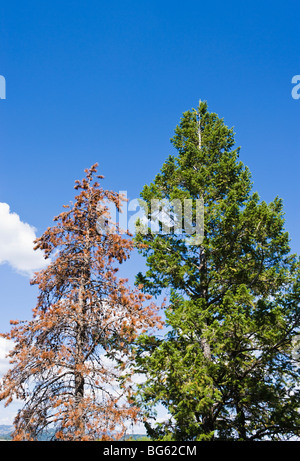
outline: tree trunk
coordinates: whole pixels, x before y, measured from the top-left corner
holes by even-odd
[[[83,294],[84,292],[84,282],[82,277],[79,290],[79,295],[78,299],[79,311],[75,336],[76,344],[75,371],[74,375],[75,385],[74,394],[75,400],[76,422],[75,429],[77,433],[76,439],[80,440],[85,434],[85,426],[84,417],[82,414],[82,409],[81,404],[84,397],[84,377],[81,368],[84,364],[84,354],[83,347],[85,339],[85,334],[83,321],[85,313],[85,307]]]
[[[207,264],[205,250],[201,245],[200,252],[200,297],[208,301],[208,294],[207,271]],[[208,322],[206,319],[206,326],[203,328],[202,333],[200,340],[205,360],[209,362],[212,360],[211,351],[210,345],[205,336],[205,333],[208,326]],[[205,434],[209,434],[214,430],[213,411],[211,408],[207,413],[203,415],[202,419],[203,429]]]

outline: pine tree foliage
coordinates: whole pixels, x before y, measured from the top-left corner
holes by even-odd
[[[189,245],[185,234],[167,233],[138,233],[134,241],[147,260],[147,272],[138,274],[137,281],[144,285],[144,291],[156,295],[168,289],[170,297],[165,313],[169,330],[164,338],[144,335],[139,339],[138,370],[145,375],[145,383],[140,388],[138,400],[144,407],[148,434],[158,440],[282,440],[300,435],[299,392],[299,362],[294,351],[300,323],[300,273],[299,258],[291,253],[289,238],[285,225],[282,199],[277,197],[268,205],[253,189],[250,171],[239,159],[240,149],[235,146],[234,133],[217,114],[208,111],[206,102],[200,102],[198,108],[184,113],[171,141],[177,153],[167,159],[151,184],[144,187],[141,197],[150,209],[151,200],[204,199],[204,235],[200,244]],[[155,417],[156,404],[162,404],[168,410],[169,418],[163,423],[155,424],[148,418]]]

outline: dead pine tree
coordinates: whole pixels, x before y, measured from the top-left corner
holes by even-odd
[[[12,321],[11,331],[1,336],[13,341],[14,346],[9,355],[11,367],[1,381],[0,398],[8,404],[15,399],[23,401],[23,406],[18,412],[14,422],[13,440],[37,440],[41,434],[51,430],[54,438],[60,440],[113,440],[123,436],[128,420],[131,424],[137,421],[139,410],[134,404],[131,360],[134,353],[133,343],[139,334],[160,326],[158,308],[138,289],[130,289],[126,280],[118,277],[118,266],[128,258],[134,246],[129,236],[121,235],[117,226],[110,218],[107,202],[121,209],[123,198],[120,194],[100,188],[101,176],[97,175],[97,163],[85,171],[86,175],[82,181],[75,181],[75,189],[79,191],[74,203],[64,206],[65,210],[54,218],[54,222],[35,243],[35,249],[42,249],[50,264],[35,275],[31,283],[38,286],[39,291],[37,303],[31,320],[22,322]]]

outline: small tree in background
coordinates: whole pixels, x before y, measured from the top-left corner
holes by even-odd
[[[133,403],[130,361],[132,357],[132,345],[138,334],[159,325],[156,308],[152,303],[145,307],[145,300],[150,298],[137,290],[131,291],[126,280],[117,278],[118,265],[128,258],[133,247],[131,240],[120,235],[116,226],[111,222],[106,202],[114,203],[119,210],[122,199],[119,194],[101,189],[99,183],[93,178],[97,165],[86,171],[86,177],[81,181],[76,181],[75,189],[81,190],[75,202],[53,220],[57,223],[37,239],[35,248],[44,250],[46,258],[52,258],[47,268],[36,274],[31,283],[39,287],[38,303],[33,312],[33,319],[25,322],[13,321],[11,332],[1,336],[14,341],[15,346],[9,355],[13,366],[3,378],[0,399],[9,403],[15,398],[25,402],[15,419],[14,440],[36,440],[40,434],[50,428],[55,431],[55,439],[68,440],[106,440],[115,439],[123,435],[128,421],[134,423],[137,419],[139,410]],[[99,233],[99,220],[107,225]]]
[[[149,210],[152,200],[181,201],[202,199],[204,203],[204,233],[202,243],[189,246],[186,234],[141,232],[136,237],[136,242],[147,259],[148,271],[138,276],[138,283],[143,283],[146,292],[156,295],[166,289],[170,289],[170,302],[166,312],[169,333],[162,339],[145,335],[140,338],[138,370],[144,373],[147,379],[139,391],[139,403],[144,406],[148,432],[154,440],[260,440],[266,438],[278,440],[299,436],[300,419],[299,364],[293,351],[300,324],[300,269],[298,257],[290,253],[289,240],[284,224],[282,200],[276,197],[270,204],[260,201],[259,194],[251,192],[252,185],[249,171],[238,158],[240,150],[235,148],[234,134],[215,113],[209,113],[206,103],[201,102],[197,109],[185,112],[172,140],[177,154],[169,157],[151,184],[144,187],[141,196]],[[152,424],[148,418],[154,417],[157,403],[166,406],[169,416],[164,423]]]

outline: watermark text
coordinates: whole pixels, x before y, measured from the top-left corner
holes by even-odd
[[[0,75],[0,99],[6,99],[6,81],[4,77],[5,76]]]
[[[292,81],[291,81],[294,86],[293,86],[291,94],[292,94],[292,98],[296,100],[300,99],[300,75],[296,75],[292,77]]]
[[[101,234],[109,234],[116,233],[123,234],[130,233],[131,235],[138,234],[145,235],[149,234],[156,235],[172,235],[184,240],[189,245],[198,245],[202,243],[204,234],[204,204],[202,198],[194,199],[175,199],[171,200],[163,199],[152,199],[147,202],[138,198],[127,201],[127,191],[122,191],[118,194],[126,199],[122,205],[122,212],[118,212],[117,206],[113,203],[107,202],[105,203],[99,202],[97,208],[98,215],[97,226],[97,231]]]

